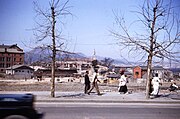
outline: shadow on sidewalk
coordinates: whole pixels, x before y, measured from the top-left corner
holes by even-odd
[[[155,96],[150,96],[150,99],[154,99],[163,98],[176,100],[180,100],[180,95],[178,94],[173,94],[169,93],[167,94],[163,94]]]
[[[84,97],[86,95],[83,93],[72,93],[70,94],[61,94],[58,96],[56,96],[56,98],[67,97]]]
[[[101,96],[105,94],[106,93],[102,93],[99,95],[94,92],[92,92],[88,95],[89,94],[79,93],[66,93],[57,95],[56,98],[66,97],[70,98],[68,97],[71,97],[74,98],[72,97],[77,98],[82,98],[88,96]]]

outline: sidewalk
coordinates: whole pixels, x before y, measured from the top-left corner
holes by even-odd
[[[179,91],[177,94],[172,93],[162,94],[161,93],[159,97],[149,99],[145,99],[145,92],[137,92],[130,94],[120,94],[117,92],[102,92],[102,94],[103,95],[99,96],[95,93],[91,93],[90,95],[85,94],[82,92],[56,92],[55,95],[56,96],[55,98],[51,98],[50,95],[50,91],[35,91],[31,92],[15,91],[0,91],[1,94],[10,93],[16,93],[20,94],[25,93],[31,93],[35,95],[36,97],[36,102],[57,102],[61,103],[68,102],[78,102],[83,103],[88,102],[107,103],[159,103],[180,104],[180,95]]]

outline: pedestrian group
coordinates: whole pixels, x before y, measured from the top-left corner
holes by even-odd
[[[98,79],[98,71],[99,70],[95,69],[93,74],[92,83],[90,81],[89,77],[89,73],[87,70],[86,72],[84,80],[85,78],[85,84],[84,93],[90,95],[91,91],[95,88],[98,95],[101,95],[100,90],[99,92],[98,82],[101,82]],[[126,85],[128,81],[127,82],[127,78],[125,74],[124,75],[124,70],[122,70],[121,72],[120,70],[120,75],[121,75],[119,79],[117,80],[119,81],[118,92],[121,94],[126,94],[130,93],[128,91],[127,85]],[[162,85],[161,80],[159,78],[157,72],[153,78],[152,78],[150,91],[150,95],[157,96],[158,96],[159,90],[160,85]],[[178,89],[178,87],[173,81],[169,88],[169,91],[173,91],[177,89]]]

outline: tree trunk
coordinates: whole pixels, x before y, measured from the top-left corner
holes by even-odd
[[[52,75],[51,78],[52,76],[51,81],[51,97],[55,97],[55,68],[56,54],[56,48],[55,44],[56,46],[55,39],[55,22],[56,24],[55,20],[55,16],[54,7],[51,7],[52,15],[52,21],[53,19],[52,24],[52,43],[53,41],[52,52],[53,53],[52,56],[53,54],[52,59]]]
[[[153,55],[149,54],[148,59],[147,70],[147,74],[146,87],[146,99],[149,99],[150,97],[150,92],[151,84],[151,80],[152,76],[151,78],[152,66],[152,56]]]
[[[151,31],[150,40],[150,46],[148,54],[149,54],[148,57],[147,71],[147,75],[146,88],[146,99],[149,99],[150,97],[151,80],[152,76],[152,62],[154,47],[155,43],[154,45],[155,42],[155,39],[154,34],[155,36],[155,31],[156,17],[157,7],[156,5],[153,9],[153,20],[151,26],[150,33]]]

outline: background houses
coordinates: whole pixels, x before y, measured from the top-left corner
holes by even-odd
[[[167,81],[172,78],[173,78],[173,72],[169,71],[171,70],[166,69],[161,66],[156,66],[152,67],[152,78],[156,72],[157,73],[159,78],[165,80],[163,81]],[[147,67],[145,66],[135,66],[133,69],[133,78],[136,79],[146,79],[147,73]]]
[[[34,77],[34,78],[39,80],[46,79],[50,79],[51,77],[51,61],[49,60],[47,61],[42,59],[37,61],[31,62],[31,67],[24,65],[24,59],[26,55],[25,54],[22,49],[17,46],[17,44],[13,45],[6,45],[2,44],[4,45],[0,45],[0,77],[5,77],[5,73],[6,74],[6,78],[10,77],[19,78],[30,78]],[[70,57],[61,58],[57,58],[56,65],[56,70],[55,75],[57,80],[61,81],[63,79],[69,81],[80,78],[82,81],[84,75],[87,70],[89,71],[90,79],[93,73],[92,59],[97,57],[94,54],[93,58],[88,58],[84,56],[80,56],[77,53],[78,57],[72,57],[76,54],[72,54],[74,55]],[[103,60],[99,60],[97,63],[98,70],[100,75],[99,77],[102,81],[103,82],[109,82],[118,81],[118,80],[120,76],[120,70],[125,70],[125,75],[127,75],[128,79],[128,81],[137,81],[137,79],[146,79],[147,71],[147,67],[145,66],[132,66],[134,65],[129,66],[121,65],[117,66],[112,64],[109,66],[103,65]],[[152,67],[152,77],[154,73],[158,73],[159,74],[159,78],[163,79],[164,81],[168,81],[174,78],[175,79],[180,79],[180,70],[171,68],[172,69],[166,69],[161,66],[156,66]]]

